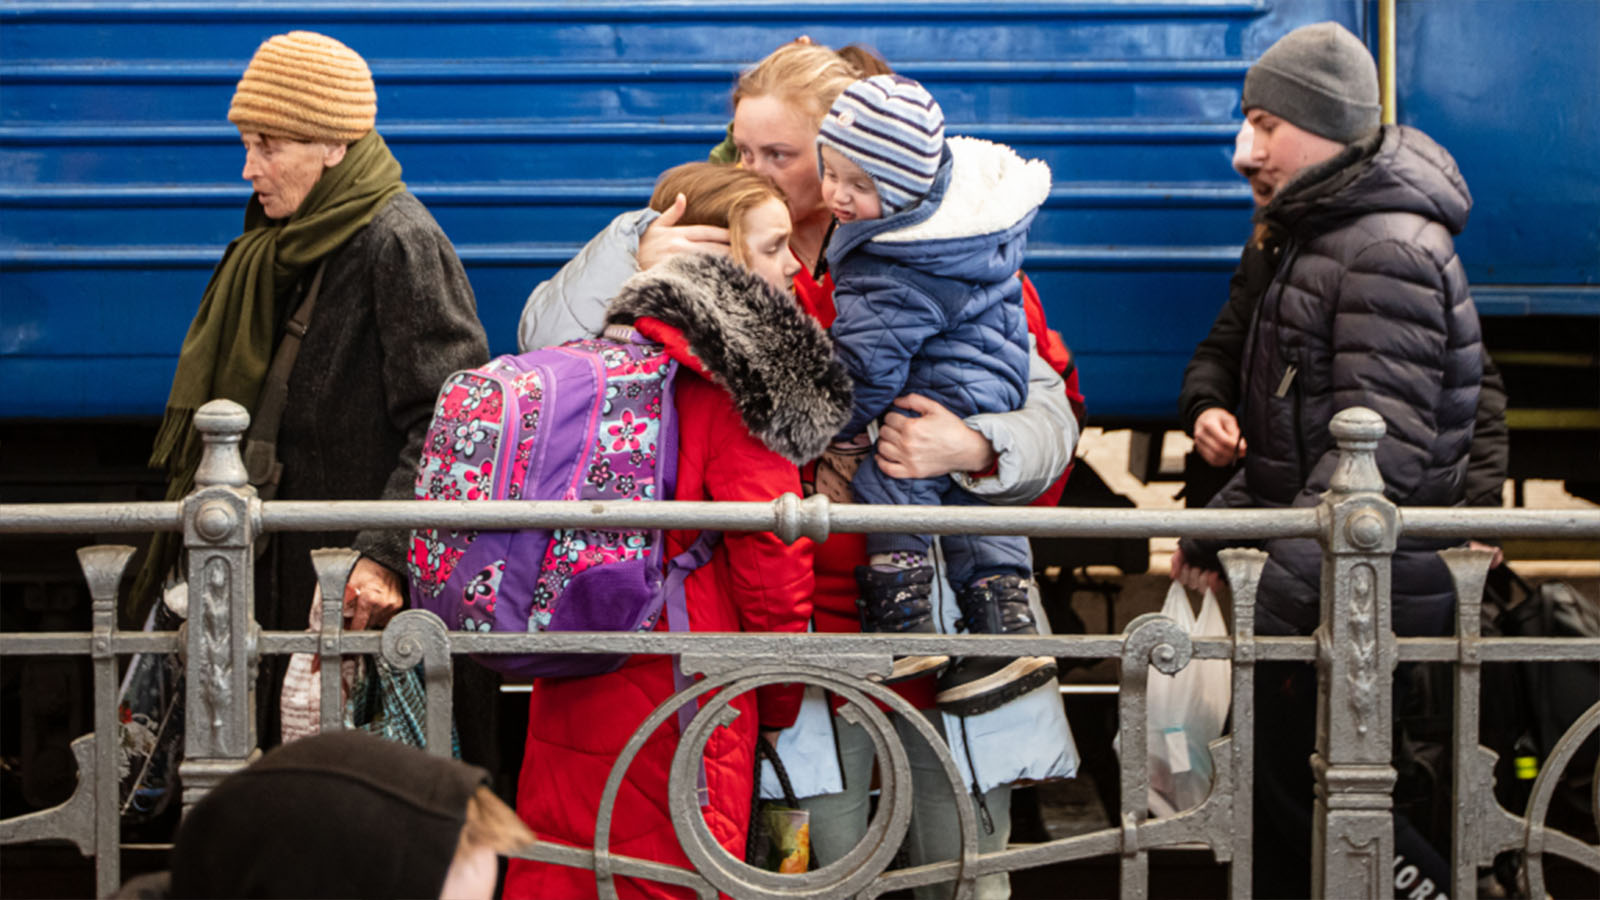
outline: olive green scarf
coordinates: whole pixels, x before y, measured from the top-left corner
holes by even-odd
[[[181,349],[165,413],[148,464],[165,470],[168,477],[167,500],[179,499],[192,490],[203,442],[191,423],[196,410],[211,399],[229,398],[253,412],[274,352],[277,325],[299,282],[373,219],[391,197],[405,189],[400,166],[375,130],[349,146],[342,162],[324,172],[296,211],[286,220],[268,219],[256,195],[246,205],[243,233],[230,243],[210,280]],[[128,625],[141,620],[177,557],[182,538],[172,533],[156,534],[134,589]]]

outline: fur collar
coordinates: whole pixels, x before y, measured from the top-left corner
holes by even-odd
[[[649,317],[681,332],[694,359],[686,361],[728,390],[747,429],[769,448],[798,465],[817,457],[848,419],[852,398],[850,378],[834,356],[832,342],[823,328],[800,308],[792,297],[778,292],[747,268],[717,255],[684,254],[630,278],[610,305],[606,324],[630,324]]]
[[[879,234],[872,239],[884,243],[904,243],[990,234],[1007,230],[1025,218],[1048,198],[1051,185],[1051,175],[1048,165],[1039,159],[1023,160],[1010,146],[968,137],[952,136],[946,140],[951,154],[952,169],[948,187],[935,212],[927,218],[908,227]]]

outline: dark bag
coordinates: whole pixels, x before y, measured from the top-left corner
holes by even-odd
[[[1485,668],[1486,684],[1491,668],[1501,670],[1509,681],[1516,715],[1510,747],[1501,753],[1510,759],[1512,778],[1502,780],[1501,802],[1514,812],[1523,810],[1535,779],[1560,739],[1579,717],[1600,700],[1600,663],[1576,661],[1553,662],[1522,662]],[[1496,598],[1501,607],[1495,620],[1500,633],[1509,637],[1600,637],[1600,603],[1561,581],[1548,581],[1533,587],[1512,572],[1509,580],[1524,596],[1514,605],[1504,604],[1505,594]],[[1595,828],[1590,807],[1597,759],[1600,755],[1600,736],[1591,735],[1563,771],[1551,805],[1550,825],[1593,840]]]
[[[1501,805],[1516,814],[1524,812],[1536,778],[1561,737],[1584,712],[1600,700],[1600,664],[1577,661],[1492,663],[1483,665],[1480,698],[1480,743],[1497,752],[1496,796]],[[1405,815],[1435,847],[1447,847],[1455,811],[1452,801],[1452,748],[1453,680],[1447,665],[1403,663],[1396,672],[1395,721],[1395,812]],[[1600,605],[1564,582],[1550,581],[1533,588],[1506,565],[1492,571],[1483,601],[1481,633],[1487,637],[1600,637]],[[1594,826],[1589,807],[1597,756],[1597,738],[1592,735],[1563,772],[1551,805],[1549,824],[1578,836],[1593,837]]]
[[[802,873],[810,869],[809,813],[801,810],[786,771],[776,751],[765,739],[757,736],[751,811],[745,858],[747,863],[758,868],[781,873]],[[771,762],[783,794],[782,804],[761,798],[762,759]]]

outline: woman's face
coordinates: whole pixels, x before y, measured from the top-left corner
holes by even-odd
[[[791,229],[789,209],[774,196],[746,212],[743,222],[745,265],[782,293],[791,291],[795,274],[799,271],[800,263],[790,251],[788,244]]]
[[[743,98],[734,111],[733,136],[743,167],[771,179],[779,185],[787,198],[792,218],[800,222],[823,209],[815,145],[818,129],[809,117],[781,99],[765,96]]]

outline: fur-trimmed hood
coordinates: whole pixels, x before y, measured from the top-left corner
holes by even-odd
[[[852,382],[834,355],[832,341],[822,327],[799,307],[792,297],[775,290],[751,270],[720,256],[692,254],[679,256],[629,279],[610,305],[606,323],[630,325],[649,318],[682,335],[683,347],[667,342],[675,358],[728,390],[747,429],[771,450],[798,464],[817,458],[850,415]]]

